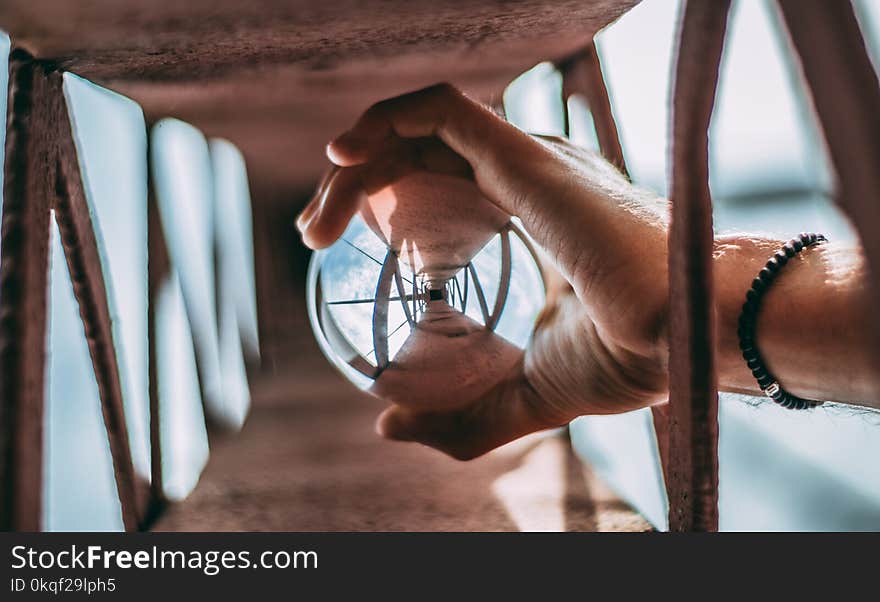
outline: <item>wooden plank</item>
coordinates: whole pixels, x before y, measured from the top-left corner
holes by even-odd
[[[105,426],[107,431],[124,526],[127,531],[137,530],[144,510],[142,500],[146,498],[133,466],[126,423],[122,391],[101,259],[81,175],[74,138],[66,104],[64,100],[62,74],[56,71],[49,75],[48,100],[51,112],[50,122],[57,139],[57,156],[58,172],[55,184],[54,207],[75,296],[78,303],[98,387]]]
[[[871,291],[874,307],[880,307],[880,239],[877,235],[880,224],[880,86],[852,7],[849,2],[829,2],[818,0],[789,1],[780,0],[778,4],[796,54],[800,57],[801,68],[823,131],[830,159],[836,175],[836,200],[849,215],[859,234],[871,274]],[[869,327],[873,329],[876,340],[880,346],[880,320],[875,319]]]
[[[43,440],[48,292],[49,212],[48,200],[51,196],[55,167],[50,150],[53,136],[47,117],[46,101],[50,90],[46,72],[24,53],[14,50],[10,57],[10,83],[5,153],[2,228],[0,247],[0,488],[0,530],[37,531],[41,528],[42,506]]]
[[[600,150],[605,158],[625,174],[627,173],[623,152],[607,89],[595,43],[591,40],[588,46],[578,53],[561,62],[556,65],[563,77],[563,101],[564,121],[566,136],[570,135],[569,118],[567,102],[572,95],[579,95],[585,100],[593,117]]]
[[[145,522],[151,525],[158,517],[166,503],[163,482],[161,428],[161,408],[159,394],[158,369],[158,336],[156,311],[159,294],[162,286],[170,276],[170,262],[152,185],[152,177],[148,174],[148,289],[149,385],[151,462],[151,490],[150,501]]]
[[[684,6],[679,31],[672,109],[672,151],[671,222],[669,238],[670,338],[669,374],[670,391],[667,489],[669,500],[669,526],[671,531],[714,531],[718,527],[717,388],[715,365],[715,320],[713,302],[712,260],[713,246],[712,209],[708,179],[708,129],[714,101],[730,2],[726,0],[711,2],[688,0]]]

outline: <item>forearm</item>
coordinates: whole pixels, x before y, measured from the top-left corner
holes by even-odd
[[[861,254],[856,247],[832,242],[802,251],[785,266],[764,295],[757,320],[755,341],[769,370],[790,393],[809,399],[827,400],[880,407],[877,392],[880,388],[869,321],[871,311],[868,297],[866,268]],[[754,237],[732,236],[716,240],[714,275],[718,322],[718,363],[719,385],[722,390],[757,394],[760,390],[740,354],[737,333],[737,322],[747,291],[756,275],[771,256],[782,245],[782,241]]]

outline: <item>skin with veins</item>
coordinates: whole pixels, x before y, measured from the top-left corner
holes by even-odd
[[[376,104],[328,146],[328,158],[337,166],[335,176],[326,182],[297,221],[306,244],[316,249],[330,245],[341,235],[366,190],[376,190],[412,172],[453,175],[470,179],[495,207],[519,218],[524,229],[545,252],[546,302],[521,362],[489,392],[454,410],[393,405],[378,419],[377,430],[388,438],[425,443],[460,459],[471,458],[528,433],[565,424],[579,415],[616,413],[664,403],[668,396],[669,319],[668,266],[668,201],[639,189],[598,155],[560,139],[530,137],[449,85],[438,85]],[[794,257],[766,294],[757,320],[756,341],[770,370],[789,391],[801,397],[876,407],[880,383],[873,367],[874,349],[866,326],[872,312],[862,251],[831,242]],[[718,386],[723,390],[761,394],[738,348],[736,324],[746,293],[755,275],[784,241],[736,234],[717,240],[713,268],[718,334],[716,343]]]

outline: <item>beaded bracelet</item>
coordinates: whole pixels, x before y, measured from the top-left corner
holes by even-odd
[[[778,404],[789,409],[809,409],[824,403],[820,401],[804,399],[785,391],[766,367],[756,346],[754,339],[756,319],[763,295],[772,283],[783,266],[793,257],[805,248],[817,245],[827,240],[823,234],[801,233],[798,237],[791,240],[772,256],[753,281],[751,287],[746,294],[746,300],[742,307],[738,325],[739,342],[743,357],[764,394]]]

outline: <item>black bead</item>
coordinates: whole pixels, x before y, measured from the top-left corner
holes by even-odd
[[[766,389],[775,383],[777,389],[770,397],[780,406],[790,409],[809,409],[821,405],[821,401],[806,400],[790,394],[782,388],[768,372],[760,356],[760,352],[754,342],[754,335],[756,316],[763,293],[768,289],[776,275],[787,263],[789,259],[805,248],[827,240],[822,234],[802,232],[797,237],[786,243],[771,257],[753,280],[750,288],[746,293],[746,299],[742,306],[737,331],[742,356],[761,390],[766,393]]]

